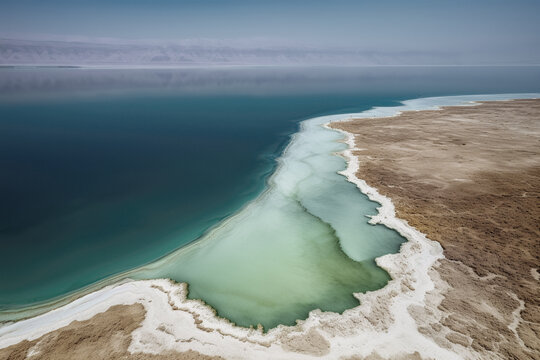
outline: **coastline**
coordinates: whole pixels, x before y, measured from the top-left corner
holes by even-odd
[[[313,310],[308,319],[293,327],[279,326],[265,334],[260,330],[240,328],[215,317],[214,311],[197,301],[185,299],[187,287],[164,280],[135,281],[126,284],[109,286],[44,315],[0,328],[0,348],[14,344],[23,339],[35,339],[46,333],[67,325],[74,320],[86,320],[114,305],[123,304],[143,303],[147,313],[141,327],[133,332],[133,340],[129,349],[132,353],[143,352],[156,354],[165,351],[182,351],[191,350],[208,355],[221,355],[227,358],[251,357],[255,356],[279,358],[304,358],[315,355],[329,358],[377,355],[385,357],[400,356],[405,354],[444,359],[467,357],[468,350],[455,344],[444,344],[451,347],[451,351],[419,331],[409,308],[421,305],[430,311],[429,317],[435,321],[443,315],[437,307],[445,285],[430,274],[434,265],[444,257],[441,245],[429,239],[405,221],[397,218],[392,200],[356,176],[360,165],[359,158],[352,153],[357,150],[352,133],[341,130],[346,135],[345,141],[349,147],[342,154],[347,161],[347,168],[340,173],[371,199],[381,204],[378,215],[371,217],[370,224],[380,223],[394,229],[409,240],[401,245],[400,253],[381,256],[375,261],[392,276],[392,280],[381,289],[363,294],[355,294],[362,304],[346,311],[341,315]],[[374,115],[378,117],[397,116],[401,111],[412,110],[415,106],[428,109],[440,108],[435,104],[443,98],[413,100],[394,108],[375,109],[362,113],[367,117]],[[171,337],[178,339],[188,336],[198,340],[193,343],[172,341]],[[450,98],[456,105],[475,97],[465,97]],[[332,121],[343,120],[360,114],[336,115]],[[169,326],[166,332],[155,331],[163,324]],[[149,336],[153,337],[154,343],[143,341]],[[36,326],[33,332],[26,327]],[[477,96],[484,99],[490,96]],[[62,319],[54,318],[58,314]]]
[[[354,120],[348,123],[333,124],[336,128],[354,134],[354,142],[364,145],[362,149],[355,149],[355,156],[363,165],[356,173],[370,184],[376,184],[379,191],[392,198],[397,210],[397,216],[443,246],[445,257],[438,260],[429,275],[443,286],[431,292],[429,296],[443,295],[436,309],[443,311],[439,322],[430,319],[431,309],[416,307],[408,310],[416,317],[418,330],[443,346],[453,343],[455,348],[462,349],[466,358],[534,358],[540,354],[537,333],[539,326],[537,293],[540,287],[534,273],[538,258],[538,213],[536,205],[540,157],[536,147],[540,134],[537,121],[540,115],[540,101],[538,96],[524,99],[473,102],[475,109],[464,106],[441,107],[440,111],[404,112],[393,118]]]

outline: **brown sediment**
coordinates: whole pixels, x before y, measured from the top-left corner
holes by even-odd
[[[69,325],[46,334],[37,339],[30,341],[25,340],[19,343],[0,350],[0,359],[10,360],[29,359],[51,360],[94,359],[114,359],[137,360],[141,359],[158,360],[176,359],[181,360],[201,360],[222,359],[218,357],[207,356],[194,351],[180,352],[166,352],[156,355],[144,353],[131,353],[127,350],[131,342],[131,333],[140,326],[145,317],[146,312],[143,305],[137,303],[132,305],[118,305],[110,307],[107,311],[96,315],[87,321],[74,321]]]
[[[324,355],[330,353],[330,344],[316,329],[310,329],[307,333],[303,333],[294,335],[285,335],[281,337],[281,341],[282,345],[285,350],[295,352],[318,356]]]
[[[397,216],[442,245],[445,257],[432,272],[432,278],[440,278],[448,286],[439,307],[443,314],[442,322],[430,324],[422,320],[427,310],[420,307],[410,309],[422,333],[431,337],[442,346],[448,347],[456,344],[480,353],[496,354],[502,358],[540,358],[540,283],[535,275],[540,263],[540,99],[486,102],[476,106],[447,107],[436,111],[408,111],[394,117],[362,119],[330,124],[335,128],[354,134],[360,166],[357,176],[394,202]]]

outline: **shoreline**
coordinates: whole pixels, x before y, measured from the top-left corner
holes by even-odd
[[[272,165],[257,177],[265,180],[263,182],[262,190],[252,196],[238,207],[223,218],[217,218],[217,222],[213,224],[203,231],[200,236],[183,245],[168,252],[152,260],[137,266],[109,276],[80,288],[59,296],[43,301],[29,304],[14,308],[0,309],[0,329],[5,326],[21,321],[33,318],[71,303],[78,299],[108,287],[139,280],[137,279],[132,279],[129,275],[141,268],[155,263],[179,251],[195,246],[210,233],[218,228],[237,214],[245,210],[255,201],[264,195],[268,190],[268,184],[280,163]],[[277,146],[278,151],[273,155],[277,160],[284,154],[296,133],[300,131],[299,127],[299,130],[288,135],[289,141],[284,141]],[[13,316],[6,320],[4,314],[15,314],[21,311],[25,313],[30,310],[30,314],[26,314],[22,316]],[[298,124],[300,126],[303,121]]]
[[[454,343],[454,348],[461,349],[465,358],[527,358],[540,355],[535,329],[539,324],[534,293],[540,286],[525,277],[530,274],[534,281],[535,249],[535,220],[540,214],[534,210],[535,186],[538,182],[539,153],[534,150],[539,135],[538,120],[540,96],[533,94],[525,98],[495,99],[478,99],[463,106],[446,106],[422,112],[404,111],[395,117],[360,119],[334,125],[350,135],[352,143],[366,144],[364,149],[356,149],[354,159],[362,161],[362,167],[356,172],[370,184],[377,184],[377,189],[393,200],[397,210],[397,216],[442,245],[445,256],[429,272],[433,280],[444,285],[427,295],[442,296],[436,309],[444,315],[438,322],[430,318],[433,310],[417,307],[408,311],[416,314],[418,330],[442,346]]]
[[[342,315],[312,310],[308,318],[291,327],[281,325],[265,334],[257,330],[234,327],[211,315],[208,308],[195,300],[185,300],[186,285],[174,284],[166,280],[133,281],[122,285],[112,285],[85,296],[67,305],[43,315],[0,328],[0,348],[14,344],[23,339],[35,338],[68,324],[73,320],[86,320],[107,309],[98,296],[110,292],[110,305],[142,301],[150,299],[162,305],[144,304],[147,314],[142,327],[134,331],[130,351],[157,353],[165,349],[178,351],[188,349],[171,343],[165,337],[162,344],[145,344],[141,341],[146,335],[155,333],[156,324],[179,316],[174,308],[184,309],[181,321],[173,326],[172,332],[190,324],[196,317],[195,333],[216,344],[229,342],[228,353],[208,351],[208,347],[196,346],[189,349],[208,355],[223,355],[229,357],[247,356],[247,350],[253,356],[271,353],[274,358],[302,358],[306,355],[325,355],[329,358],[358,355],[367,356],[374,353],[384,357],[417,353],[421,356],[435,356],[442,359],[460,358],[460,355],[443,348],[418,331],[415,321],[408,308],[423,302],[425,307],[432,309],[432,317],[438,318],[437,299],[427,294],[434,290],[441,292],[440,283],[438,288],[430,275],[430,271],[438,261],[444,258],[442,248],[439,243],[428,239],[405,221],[397,218],[393,201],[356,176],[360,165],[359,158],[352,153],[357,150],[352,133],[331,128],[345,134],[345,142],[349,147],[340,154],[347,160],[347,168],[339,173],[344,176],[372,200],[379,203],[378,214],[369,219],[371,224],[379,223],[396,230],[407,239],[398,253],[385,255],[376,259],[377,264],[388,272],[392,278],[385,287],[371,292],[353,294],[362,303],[354,308],[346,310]],[[87,311],[66,318],[52,327],[43,327],[30,334],[17,334],[17,329],[24,333],[23,325],[41,322],[34,320],[79,305]],[[389,108],[375,108],[360,114],[379,114],[383,117],[400,108],[404,111],[415,106],[428,107],[424,110],[443,109],[433,104],[449,97],[439,98],[428,98],[406,101],[400,106]],[[297,346],[298,340],[314,332],[327,341],[329,347],[313,349],[308,346]],[[129,293],[135,289],[145,294],[146,299],[139,299],[140,295]],[[350,114],[333,116],[345,122]],[[165,315],[156,313],[156,306],[165,306],[161,310]],[[92,296],[97,298],[95,305],[82,300],[91,300]],[[212,329],[207,337],[200,328]],[[343,324],[354,324],[353,328],[342,328]],[[214,335],[223,335],[229,341],[221,340]],[[339,354],[329,353],[330,347]],[[460,105],[463,101],[453,97]],[[216,348],[223,350],[223,343]],[[393,116],[398,116],[401,112],[394,112]],[[484,99],[491,96],[478,95]],[[462,96],[457,98],[471,98],[471,96]],[[6,340],[6,334],[12,337]],[[5,332],[10,327],[13,331]],[[121,294],[125,291],[124,300]],[[514,96],[523,94],[498,96]]]

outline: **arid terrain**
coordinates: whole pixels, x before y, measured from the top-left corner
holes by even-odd
[[[131,339],[131,332],[139,327],[145,316],[145,311],[141,303],[131,305],[116,305],[88,320],[80,322],[75,321],[68,326],[47,334],[33,341],[24,341],[19,344],[0,350],[0,359],[7,359],[12,360],[29,358],[34,359],[55,360],[84,359],[88,358],[99,359],[131,359],[136,360],[140,359],[159,360],[175,359],[190,360],[218,360],[220,357],[205,356],[193,351],[189,351],[182,353],[166,353],[157,355],[143,354],[129,354],[128,349]]]
[[[361,162],[357,176],[394,201],[397,216],[442,245],[446,259],[440,261],[436,274],[450,285],[439,308],[446,314],[441,324],[423,324],[422,330],[436,336],[442,325],[456,331],[450,340],[469,344],[473,349],[494,351],[506,358],[540,358],[540,284],[539,280],[540,254],[540,99],[494,102],[487,102],[477,106],[449,107],[439,111],[409,111],[395,117],[358,120],[333,124],[332,126],[355,134],[356,145],[363,150],[354,152]],[[522,317],[518,320],[514,317],[516,313]]]

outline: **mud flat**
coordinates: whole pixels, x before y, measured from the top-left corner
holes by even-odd
[[[402,107],[373,109],[364,113],[330,116],[309,120],[315,125],[325,124],[345,133],[349,149],[341,153],[349,163],[341,173],[371,199],[381,204],[371,223],[379,223],[395,230],[408,239],[397,253],[376,258],[377,264],[387,271],[393,279],[382,289],[354,294],[361,304],[341,314],[312,310],[307,319],[294,326],[279,326],[265,333],[260,329],[238,327],[227,320],[216,316],[215,311],[201,301],[187,299],[187,285],[165,280],[134,281],[106,287],[38,317],[0,327],[0,359],[39,358],[79,358],[91,353],[95,358],[158,359],[163,358],[194,359],[220,356],[227,359],[302,359],[317,358],[340,359],[416,359],[533,358],[538,356],[538,268],[538,184],[540,160],[538,155],[540,104],[538,100],[499,101],[473,106],[454,106],[434,111],[437,106],[458,105],[475,100],[500,100],[534,96],[530,95],[501,95],[421,99],[405,102]]]

